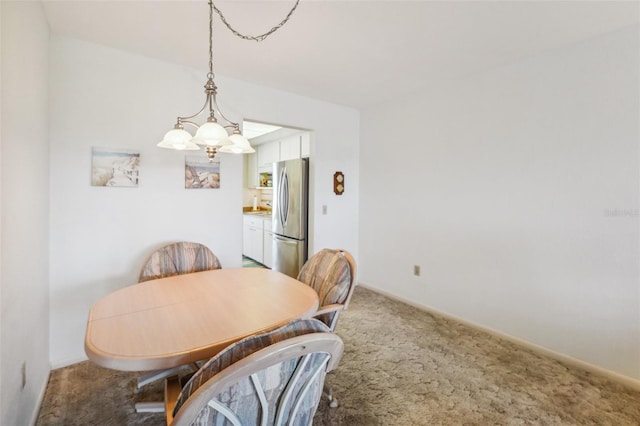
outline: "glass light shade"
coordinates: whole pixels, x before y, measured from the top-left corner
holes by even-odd
[[[192,135],[186,131],[182,129],[173,129],[166,133],[162,141],[157,144],[158,147],[177,150],[198,150],[200,149],[195,143],[191,142]]]
[[[217,123],[211,122],[206,122],[198,128],[196,134],[191,141],[199,145],[212,146],[218,146],[229,145],[232,143],[228,141],[229,137],[224,127]]]
[[[253,153],[256,151],[251,147],[249,140],[242,135],[238,133],[234,133],[227,139],[233,144],[222,146],[218,151],[225,153],[244,154]]]

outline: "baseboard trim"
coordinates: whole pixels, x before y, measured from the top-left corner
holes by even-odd
[[[465,325],[492,335],[566,364],[609,379],[627,387],[640,391],[640,380],[627,376],[550,349],[507,334],[496,330],[461,318],[436,309],[429,306],[420,304],[372,286],[362,283],[358,283],[358,285],[392,299],[409,305],[430,313]]]
[[[38,402],[35,407],[31,417],[31,421],[29,422],[30,426],[35,426],[39,416],[40,411],[48,385],[49,380],[51,372],[51,367],[46,376],[46,377],[41,386],[37,400]]]

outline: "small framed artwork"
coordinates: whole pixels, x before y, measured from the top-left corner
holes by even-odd
[[[220,188],[220,162],[210,162],[207,157],[185,156],[185,188],[190,189],[216,189]]]
[[[123,149],[104,148],[92,147],[92,171],[91,186],[121,187],[138,187],[139,175],[140,152]]]

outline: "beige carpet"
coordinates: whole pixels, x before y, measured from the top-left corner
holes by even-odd
[[[431,315],[363,288],[357,288],[350,309],[343,314],[337,331],[345,342],[345,353],[340,366],[326,377],[340,403],[338,409],[329,409],[323,399],[314,420],[315,425],[602,425],[640,425],[640,394],[608,380],[562,364],[460,324]],[[163,425],[163,414],[136,414],[133,410],[134,401],[162,399],[160,384],[139,394],[135,390],[136,374],[106,370],[86,362],[52,371],[37,425]]]

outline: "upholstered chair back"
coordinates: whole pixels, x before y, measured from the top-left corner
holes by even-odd
[[[140,282],[177,275],[216,269],[220,269],[221,265],[218,259],[209,248],[199,243],[191,242],[176,242],[162,247],[153,252],[149,257],[142,268],[139,277]]]
[[[333,306],[330,312],[320,314],[316,317],[334,330],[339,312],[348,305],[354,288],[356,268],[354,259],[347,251],[324,248],[314,255],[304,264],[298,275],[297,279],[309,285],[318,293],[319,301],[319,313]]]
[[[173,426],[188,425],[310,425],[321,397],[325,375],[338,364],[342,354],[343,344],[339,337],[330,331],[326,325],[315,319],[296,320],[285,326],[266,333],[249,337],[231,345],[210,360],[196,372],[182,388],[174,407],[167,406],[169,413],[167,423]]]

